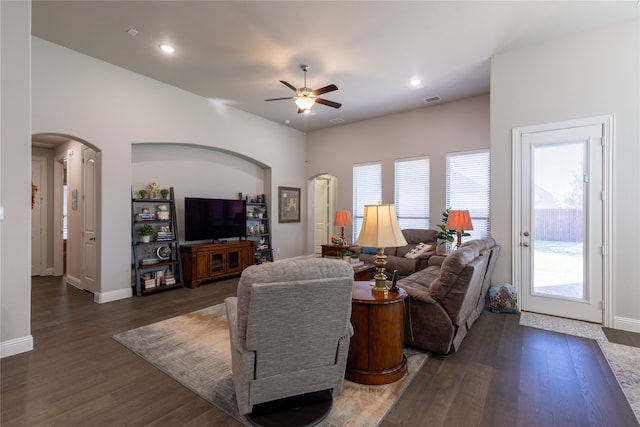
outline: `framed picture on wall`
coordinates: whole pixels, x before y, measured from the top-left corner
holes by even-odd
[[[300,188],[284,187],[278,187],[278,223],[300,222]]]

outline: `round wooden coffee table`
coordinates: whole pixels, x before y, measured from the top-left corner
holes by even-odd
[[[353,286],[351,323],[354,329],[354,334],[351,338],[345,376],[349,380],[359,383],[373,385],[386,384],[399,380],[406,373],[406,358],[403,353],[404,345],[404,306],[403,302],[407,296],[406,290],[400,289],[400,293],[390,293],[386,295],[372,294],[372,287],[369,281],[355,281]]]

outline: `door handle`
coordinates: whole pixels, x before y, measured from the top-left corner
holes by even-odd
[[[95,237],[92,237],[88,240],[93,241],[97,240],[96,239]]]
[[[527,247],[531,246],[530,245],[529,242],[524,242],[523,241],[522,246]]]
[[[523,232],[524,237],[525,236],[529,236],[530,235],[529,232],[525,231],[526,232]]]

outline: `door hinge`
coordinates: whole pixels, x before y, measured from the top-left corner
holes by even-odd
[[[604,301],[600,301],[601,309],[603,312],[605,309],[605,303]]]
[[[584,178],[583,178],[585,183],[588,183],[590,178],[589,175],[590,174],[584,174]]]

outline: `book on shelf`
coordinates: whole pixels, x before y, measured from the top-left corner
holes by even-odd
[[[150,214],[140,213],[138,214],[136,214],[136,220],[140,221],[144,221],[155,220],[156,218],[155,214],[149,213]]]
[[[156,241],[168,241],[173,240],[173,232],[169,231],[158,231],[156,235]]]

